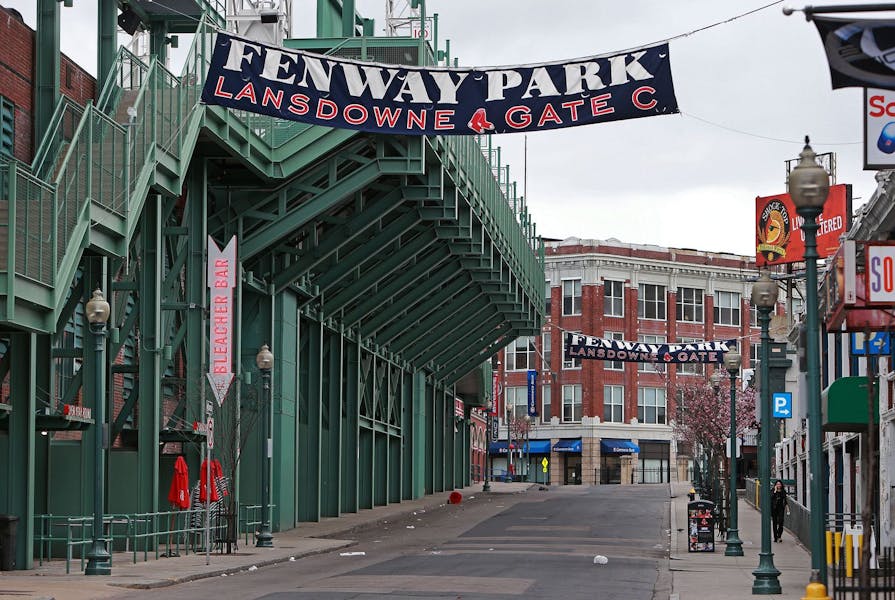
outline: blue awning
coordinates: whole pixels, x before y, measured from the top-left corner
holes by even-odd
[[[559,440],[553,447],[554,452],[566,453],[581,453],[582,447],[581,438],[576,439],[567,439]]]
[[[640,452],[639,446],[629,440],[615,439],[607,439],[605,438],[601,440],[601,454],[631,454]]]
[[[508,445],[506,441],[501,442],[490,442],[488,449],[489,454],[508,454]]]
[[[526,450],[531,454],[550,454],[551,444],[550,440],[530,440],[527,446]]]

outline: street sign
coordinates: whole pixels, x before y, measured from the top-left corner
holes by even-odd
[[[868,338],[862,333],[850,333],[852,355],[884,355],[890,353],[890,337],[889,332],[872,332]]]
[[[543,472],[547,473],[549,463],[547,458],[546,457],[542,459],[541,463]]]
[[[207,423],[206,429],[206,433],[207,447],[212,450],[214,446],[214,419],[211,417],[209,417]]]
[[[741,453],[742,439],[738,437],[736,439],[736,458],[740,458],[742,454]],[[726,438],[726,455],[729,459],[731,455],[730,448],[730,438]]]
[[[792,394],[789,392],[775,392],[772,396],[772,405],[773,409],[772,414],[773,418],[792,418]]]
[[[490,434],[490,441],[494,441],[494,442],[498,441],[499,437],[499,421],[496,417],[492,417],[490,421],[490,425],[491,429]]]

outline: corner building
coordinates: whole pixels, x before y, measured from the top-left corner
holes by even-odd
[[[675,421],[681,407],[672,393],[679,378],[707,378],[715,367],[702,364],[670,365],[563,358],[564,331],[622,340],[651,343],[678,343],[737,339],[745,370],[755,361],[760,343],[756,312],[749,306],[750,283],[756,272],[755,258],[730,254],[624,243],[614,239],[602,241],[570,238],[546,243],[546,320],[539,337],[519,337],[501,352],[498,379],[500,386],[500,440],[489,445],[494,478],[510,475],[550,484],[612,484],[659,483],[690,478],[693,450],[675,439]],[[528,418],[528,370],[537,371],[536,400],[539,415]],[[748,436],[742,450],[743,474],[754,468],[755,448]],[[515,422],[528,423],[520,429]]]

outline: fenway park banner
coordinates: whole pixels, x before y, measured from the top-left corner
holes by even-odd
[[[736,346],[735,340],[698,342],[683,344],[655,344],[609,339],[573,333],[566,333],[564,346],[566,358],[595,359],[628,362],[642,362],[671,364],[690,363],[717,363],[722,361],[724,353]]]
[[[267,45],[219,32],[202,94],[203,102],[317,125],[391,134],[430,135],[463,135],[551,129],[618,120],[677,113],[668,43],[612,54],[544,64],[476,69],[402,66],[350,60]]]

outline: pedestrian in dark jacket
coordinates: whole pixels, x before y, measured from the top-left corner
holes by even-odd
[[[779,543],[782,537],[784,520],[785,514],[789,513],[787,495],[781,480],[777,480],[774,485],[771,497],[771,515],[773,527],[774,541]]]

